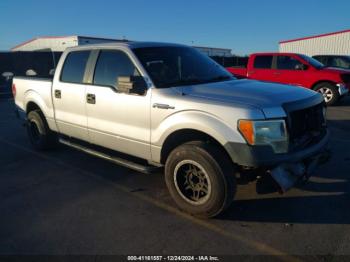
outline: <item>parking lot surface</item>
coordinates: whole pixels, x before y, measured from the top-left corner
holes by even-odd
[[[317,171],[308,184],[297,187],[283,195],[277,193],[257,194],[255,182],[239,186],[235,201],[230,209],[220,217],[208,220],[200,220],[182,213],[177,209],[168,193],[161,173],[149,175],[141,174],[74,150],[62,145],[57,150],[46,152],[37,152],[32,149],[27,138],[25,130],[15,116],[13,101],[6,99],[0,100],[0,255],[18,254],[73,255],[82,254],[87,255],[142,254],[161,255],[165,254],[246,255],[350,255],[350,170],[350,96],[339,105],[328,109],[328,122],[332,133],[330,145],[333,155],[331,160]]]

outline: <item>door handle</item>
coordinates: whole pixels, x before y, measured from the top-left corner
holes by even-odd
[[[176,107],[165,104],[162,104],[157,103],[153,104],[153,108],[166,109],[176,109],[174,108]]]
[[[275,72],[272,74],[277,75],[281,75],[281,72]]]
[[[54,92],[55,98],[60,99],[61,99],[61,90],[55,90]]]
[[[87,103],[92,104],[96,104],[96,98],[95,94],[87,94],[86,98],[87,102]]]

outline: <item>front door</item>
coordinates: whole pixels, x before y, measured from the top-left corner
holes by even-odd
[[[306,74],[307,66],[297,59],[291,56],[283,55],[278,55],[276,59],[276,81],[280,83],[293,85],[300,86],[305,82],[304,80],[307,76]]]
[[[137,94],[131,90],[130,93],[124,93],[118,90],[117,80],[119,76],[140,76],[139,71],[134,64],[126,52],[119,50],[101,50],[97,55],[97,59],[93,75],[92,83],[87,87],[86,94],[88,99],[86,105],[89,135],[91,143],[146,159],[150,159],[150,114],[151,90],[145,90],[144,94]]]

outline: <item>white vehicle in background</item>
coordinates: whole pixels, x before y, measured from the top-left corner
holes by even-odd
[[[0,77],[1,78],[0,81],[0,98],[3,97],[10,97],[11,95],[11,87],[12,79],[14,75],[12,72],[3,72]]]
[[[159,167],[164,167],[166,184],[172,197],[181,209],[191,214],[202,217],[214,217],[230,206],[236,191],[236,173],[247,168],[268,170],[284,192],[292,187],[298,179],[309,176],[317,165],[327,157],[326,145],[330,136],[326,126],[324,101],[321,95],[313,91],[290,86],[246,80],[237,80],[212,60],[192,48],[181,45],[158,43],[128,42],[68,48],[63,54],[57,66],[53,80],[14,77],[13,90],[19,116],[26,120],[26,126],[31,143],[38,151],[54,147],[58,141],[75,148],[142,172],[148,173]]]

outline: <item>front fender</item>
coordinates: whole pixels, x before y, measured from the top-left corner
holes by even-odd
[[[168,136],[174,132],[185,129],[191,129],[199,131],[205,133],[210,136],[217,140],[220,144],[225,145],[229,141],[233,141],[240,142],[244,143],[244,140],[235,127],[228,126],[223,120],[214,115],[201,111],[196,111],[192,110],[190,111],[181,111],[170,115],[165,119],[157,126],[152,130],[151,139],[151,143],[157,147],[161,147]]]

